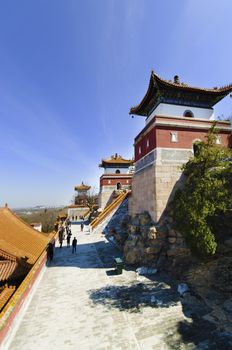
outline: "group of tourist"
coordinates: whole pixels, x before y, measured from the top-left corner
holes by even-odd
[[[58,236],[59,240],[60,248],[62,248],[63,242],[65,239],[66,238],[67,240],[67,246],[70,246],[70,242],[72,234],[69,225],[64,226],[62,225],[61,225],[58,230]],[[65,235],[66,232],[66,236]]]
[[[63,245],[63,242],[66,238],[67,243],[67,247],[70,247],[71,238],[72,234],[71,229],[71,224],[69,220],[68,219],[63,223],[61,223],[58,227],[58,233],[59,245],[61,249]],[[47,249],[47,257],[49,261],[52,261],[53,260],[55,244],[55,238],[53,238],[51,242],[49,242]],[[75,253],[76,251],[77,244],[77,240],[75,236],[72,241],[72,253]],[[84,225],[85,224],[81,223],[81,231],[83,231]]]
[[[59,239],[60,248],[62,248],[63,242],[65,239],[66,237],[67,243],[67,247],[70,247],[71,236],[72,236],[70,225],[71,227],[71,225],[70,221],[66,220],[65,224],[63,224],[59,227],[58,231],[58,235]],[[77,240],[75,236],[72,241],[72,253],[76,252]]]

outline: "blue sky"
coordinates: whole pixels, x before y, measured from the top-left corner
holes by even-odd
[[[152,68],[165,79],[172,79],[175,74],[179,75],[181,80],[194,86],[211,87],[224,85],[232,82],[231,65],[232,50],[231,39],[231,23],[232,1],[190,0],[44,0],[37,1],[13,0],[0,2],[0,112],[1,120],[0,133],[1,137],[0,150],[0,204],[8,203],[10,207],[15,207],[42,204],[48,205],[69,203],[73,194],[73,186],[79,183],[83,180],[97,189],[101,171],[98,167],[101,158],[108,157],[116,152],[125,157],[133,157],[133,139],[145,123],[143,118],[131,118],[128,114],[130,107],[137,104],[145,94]],[[232,100],[228,97],[216,106],[216,115],[232,115]]]

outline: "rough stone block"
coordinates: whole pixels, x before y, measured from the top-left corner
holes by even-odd
[[[161,249],[161,245],[156,245],[158,246],[153,246],[145,248],[146,255],[147,254],[155,254],[159,253]]]
[[[167,256],[170,257],[185,255],[189,255],[190,254],[190,250],[186,248],[178,248],[174,249],[169,249],[167,252]]]
[[[176,243],[176,237],[169,237],[168,239],[169,243],[173,244]]]

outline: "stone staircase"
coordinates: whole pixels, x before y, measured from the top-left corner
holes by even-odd
[[[128,213],[128,198],[124,197],[124,199],[120,202],[117,205],[98,225],[93,231],[95,233],[103,233],[107,235],[109,232],[111,227],[119,223],[122,217]]]
[[[90,224],[92,228],[92,230],[96,229],[97,226],[103,222],[110,216],[112,216],[112,214],[126,198],[128,196],[128,192],[122,192],[114,201],[101,212],[99,216],[94,219]]]

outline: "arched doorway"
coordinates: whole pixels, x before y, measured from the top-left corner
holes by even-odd
[[[120,182],[118,182],[117,185],[117,190],[121,190],[122,186]]]

